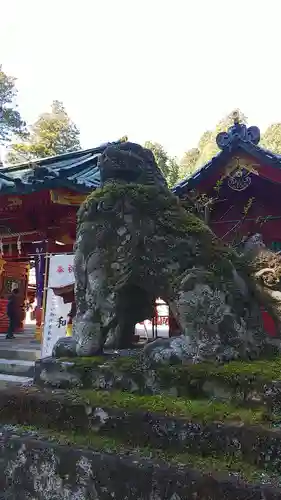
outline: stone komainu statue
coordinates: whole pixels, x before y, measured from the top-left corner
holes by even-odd
[[[160,296],[170,307],[188,341],[191,358],[225,360],[260,356],[267,344],[266,336],[263,330],[260,308],[263,296],[247,265],[243,263],[235,251],[222,244],[201,219],[183,209],[178,200],[169,190],[152,152],[136,144],[128,142],[117,145],[109,145],[99,159],[101,188],[93,192],[81,207],[78,216],[77,239],[75,249],[75,269],[77,314],[74,326],[74,336],[70,349],[80,356],[90,356],[101,352],[105,342],[110,337],[118,347],[130,347],[135,324],[153,316],[155,299]],[[54,350],[55,356],[63,355],[58,343]]]

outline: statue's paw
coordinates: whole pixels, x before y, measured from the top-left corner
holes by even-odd
[[[88,357],[100,355],[103,353],[103,349],[101,347],[99,342],[97,342],[95,338],[83,338],[78,340],[76,348],[76,352],[78,356],[83,357]]]
[[[195,352],[194,347],[191,342],[189,338],[182,335],[181,336],[167,339],[160,338],[150,343],[145,346],[143,352],[144,360],[149,364],[161,364],[165,363],[172,364],[181,364],[193,360],[195,356]]]
[[[56,358],[69,357],[73,357],[77,355],[76,351],[77,345],[77,344],[76,340],[72,337],[63,337],[59,339],[58,340],[55,344],[52,351],[52,357]]]
[[[76,352],[78,356],[83,357],[93,356],[101,354],[103,351],[103,340],[102,338],[100,324],[92,320],[91,315],[86,313],[82,318],[77,318],[75,325],[75,336],[77,343],[76,348]]]

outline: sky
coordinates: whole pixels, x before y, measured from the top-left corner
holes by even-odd
[[[69,114],[81,131],[81,145],[87,149],[128,134],[130,140],[141,143],[147,140],[160,142],[170,154],[180,157],[184,151],[195,146],[205,129],[213,128],[220,119],[238,106],[248,118],[249,124],[258,126],[263,130],[272,122],[281,121],[281,64],[280,60],[281,38],[280,22],[281,0],[238,0],[234,2],[218,0],[32,0],[0,0],[0,62],[5,72],[17,77],[18,105],[25,120],[31,124],[41,112],[48,111],[52,99],[62,100]]]

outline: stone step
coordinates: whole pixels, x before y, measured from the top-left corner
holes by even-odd
[[[6,359],[2,358],[4,359],[0,359],[0,374],[4,374],[20,376],[31,378],[35,377],[34,376],[35,368],[35,361],[29,361],[18,359]]]
[[[144,397],[115,391],[111,393],[102,391],[76,391],[70,395],[69,391],[41,389],[34,386],[27,388],[11,388],[7,391],[0,391],[0,422],[5,423],[43,426],[64,431],[66,423],[68,431],[74,430],[83,433],[85,429],[97,435],[120,439],[132,443],[136,446],[150,446],[161,450],[174,450],[179,452],[200,453],[205,456],[220,454],[224,452],[230,457],[236,457],[239,449],[239,456],[249,464],[280,470],[281,464],[281,430],[278,422],[270,421],[270,416],[266,410],[247,410],[220,403],[159,396]]]
[[[13,375],[0,373],[0,389],[4,389],[13,386],[17,386],[28,385],[32,384],[33,380],[32,378],[28,377]]]
[[[17,360],[31,361],[35,362],[36,360],[40,359],[41,353],[40,349],[36,348],[21,347],[18,344],[12,345],[13,340],[9,341],[3,342],[0,343],[0,359]]]
[[[274,358],[269,361],[261,360],[245,362],[231,362],[224,365],[217,365],[213,363],[204,363],[181,365],[161,365],[155,372],[155,368],[143,369],[142,363],[139,362],[138,357],[119,351],[119,353],[112,355],[107,353],[102,357],[57,359],[50,357],[42,359],[36,361],[35,372],[35,382],[38,386],[63,389],[78,387],[82,389],[119,390],[136,394],[155,394],[160,393],[174,396],[203,399],[214,399],[224,401],[232,401],[236,404],[255,407],[262,404],[272,407],[281,412],[281,357]]]

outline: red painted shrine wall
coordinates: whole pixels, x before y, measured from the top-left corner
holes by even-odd
[[[77,206],[70,206],[53,203],[50,198],[50,193],[47,189],[39,192],[20,196],[0,196],[0,235],[5,235],[3,242],[5,249],[4,255],[14,255],[14,250],[16,249],[17,237],[13,236],[9,237],[9,234],[21,233],[22,255],[29,253],[30,242],[47,240],[51,241],[60,240],[60,235],[70,235],[72,239],[75,239]],[[13,243],[13,248],[8,247],[10,243]]]
[[[250,173],[251,183],[244,191],[236,191],[230,188],[228,184],[228,177],[225,176],[228,166],[226,165],[201,182],[197,190],[216,200],[212,208],[210,215],[209,223],[215,233],[227,243],[235,243],[239,238],[257,233],[261,233],[265,243],[269,246],[274,242],[281,242],[281,169],[270,167],[258,164],[252,159],[248,157],[242,156],[238,158],[243,166],[243,160],[252,165],[256,173]],[[223,180],[218,191],[214,188],[220,180]],[[245,209],[248,205],[247,213],[245,215]]]
[[[230,171],[226,168],[231,166],[231,162],[205,179],[199,186],[196,194],[203,194],[214,200],[208,222],[214,232],[218,236],[226,243],[238,246],[243,238],[258,233],[262,234],[263,240],[266,245],[274,250],[281,250],[281,169],[258,164],[252,159],[241,156],[238,160],[243,170],[243,160],[255,170],[249,174],[250,183],[245,183],[245,189],[237,190],[230,177],[235,170]],[[261,310],[265,331],[271,336],[276,336],[277,332],[275,323],[266,310]]]
[[[20,290],[20,295],[22,310],[22,319],[19,331],[23,331],[25,315],[25,301],[27,297],[28,271],[28,263],[30,256],[35,255],[37,245],[35,242],[43,242],[44,251],[51,252],[61,252],[72,251],[73,246],[70,242],[75,239],[76,227],[76,217],[77,207],[52,203],[49,190],[43,190],[39,192],[20,196],[0,196],[0,238],[2,246],[3,258],[6,262],[3,273],[0,277],[0,333],[7,333],[8,319],[6,314],[7,300],[13,283],[17,284]],[[56,245],[55,241],[64,241],[67,235],[67,245],[61,246]],[[20,232],[20,244],[17,237]],[[18,249],[20,245],[20,253]]]
[[[226,242],[230,243],[241,236],[245,236],[257,233],[262,233],[265,244],[270,245],[272,241],[281,241],[281,206],[266,205],[257,198],[254,200],[246,216],[243,212],[248,200],[240,199],[238,195],[235,204],[228,201],[222,202],[220,207],[219,204],[215,207],[211,217],[210,225],[215,233]],[[281,188],[280,190],[280,201],[281,199]]]

